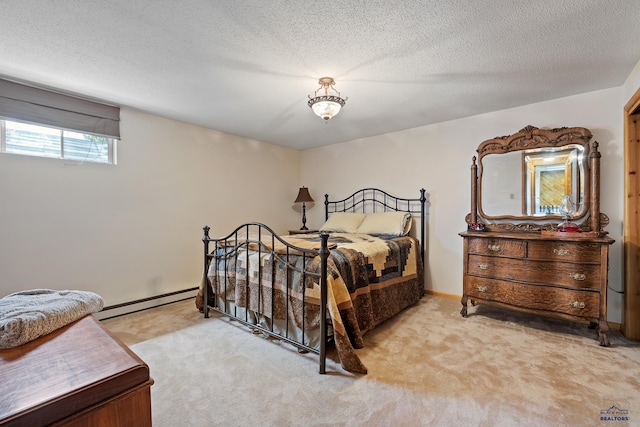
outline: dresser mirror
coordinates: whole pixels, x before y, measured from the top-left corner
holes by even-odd
[[[574,205],[574,218],[581,218],[585,216],[588,205],[588,192],[585,192],[585,174],[588,170],[586,148],[578,144],[570,144],[560,147],[544,147],[504,153],[493,153],[483,156],[479,161],[479,210],[482,217],[489,219],[532,217],[538,219],[546,217],[553,218],[561,218],[561,205],[563,196],[569,195]]]
[[[568,128],[544,129],[528,126],[513,135],[492,138],[481,143],[477,149],[478,157],[474,159],[472,167],[472,203],[469,224],[482,223],[490,228],[515,229],[522,231],[535,231],[558,223],[565,216],[568,202],[572,219],[580,222],[582,231],[600,230],[600,218],[598,194],[599,190],[599,154],[596,143],[591,145],[592,134],[588,129],[579,127]]]

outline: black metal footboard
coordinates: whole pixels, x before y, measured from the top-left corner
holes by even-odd
[[[328,336],[327,309],[327,262],[329,255],[327,232],[321,234],[318,248],[313,249],[297,247],[287,242],[262,223],[252,222],[240,225],[226,237],[214,238],[209,237],[210,227],[204,226],[204,266],[203,309],[205,317],[209,317],[209,310],[213,310],[237,321],[254,330],[289,343],[299,349],[319,354],[319,373],[326,373],[326,347]],[[319,329],[319,346],[312,345],[307,331]],[[213,270],[213,280],[209,279],[210,266]]]

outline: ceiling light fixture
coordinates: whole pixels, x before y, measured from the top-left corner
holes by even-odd
[[[343,99],[338,91],[334,88],[335,82],[333,78],[329,77],[324,77],[319,79],[320,87],[314,92],[313,97],[309,94],[308,106],[313,110],[315,114],[324,119],[326,123],[334,116],[338,114],[348,98]],[[324,88],[324,95],[318,96],[318,92],[322,90]],[[338,95],[329,95],[329,90],[331,90]]]

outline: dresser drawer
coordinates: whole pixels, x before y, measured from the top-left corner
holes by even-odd
[[[600,263],[600,255],[601,245],[592,243],[571,242],[553,241],[555,242],[541,241],[530,241],[528,247],[528,258],[532,259],[547,260],[572,261]]]
[[[465,292],[471,299],[476,298],[482,300],[493,301],[524,308],[572,315],[579,317],[593,319],[599,317],[600,294],[597,292],[572,290],[553,287],[508,282],[502,280],[473,277],[468,277]]]
[[[562,286],[577,289],[586,289],[599,290],[601,277],[601,269],[599,265],[526,260],[528,259],[497,259],[493,257],[477,255],[469,255],[468,275],[500,279],[508,279],[543,284]]]
[[[469,253],[483,255],[488,255],[506,257],[516,257],[520,258],[525,256],[526,242],[517,240],[494,238],[469,238],[468,242],[469,248]]]

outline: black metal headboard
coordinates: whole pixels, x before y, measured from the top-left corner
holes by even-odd
[[[365,213],[374,212],[397,211],[410,212],[414,217],[419,213],[420,223],[418,238],[420,242],[422,260],[424,256],[426,225],[426,194],[424,188],[420,189],[420,198],[402,198],[394,196],[382,190],[374,188],[364,188],[341,200],[333,201],[329,201],[329,195],[325,193],[325,221],[329,218],[329,214],[335,212],[360,212]]]

